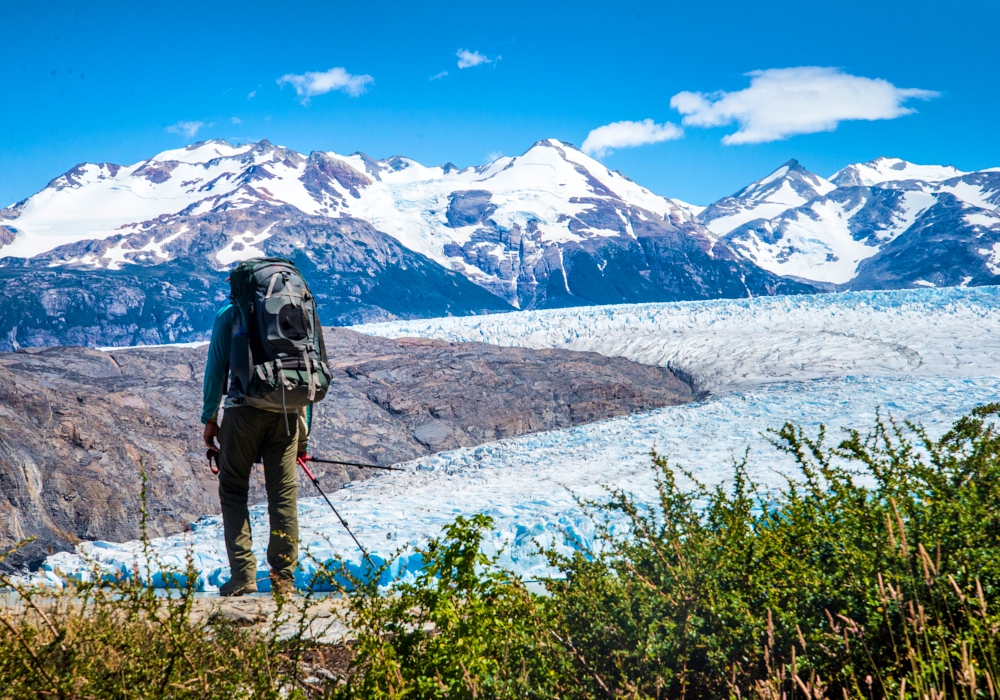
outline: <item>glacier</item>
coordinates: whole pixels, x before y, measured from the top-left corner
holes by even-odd
[[[749,474],[765,489],[781,487],[794,465],[769,443],[766,431],[791,420],[814,434],[822,423],[835,441],[844,425],[865,430],[873,425],[876,411],[921,423],[935,438],[972,407],[995,400],[1000,386],[1000,288],[918,290],[578,308],[356,326],[363,332],[392,337],[419,336],[448,340],[588,350],[671,367],[694,384],[702,398],[694,403],[427,456],[401,465],[406,470],[352,483],[329,496],[376,561],[400,553],[383,582],[412,576],[422,563],[415,550],[457,515],[481,512],[493,517],[497,527],[484,544],[487,552],[498,555],[498,563],[530,580],[552,574],[537,549],[551,544],[567,552],[566,534],[586,543],[594,541],[594,523],[576,499],[602,499],[609,488],[621,488],[648,502],[656,495],[650,453],[654,450],[707,485],[724,484],[733,476],[734,462],[746,454]],[[183,534],[152,540],[149,547],[156,560],[148,567],[141,543],[90,542],[48,558],[35,577],[56,583],[69,576],[86,576],[91,566],[127,574],[136,566],[164,586],[163,566],[182,568],[189,555],[199,573],[198,588],[212,590],[229,577],[219,516],[205,516]],[[316,564],[339,555],[351,569],[362,571],[361,556],[323,501],[303,491],[299,506],[303,552],[297,584],[307,587]],[[267,536],[266,505],[252,507],[255,553],[263,563]],[[267,570],[257,572],[265,590]]]

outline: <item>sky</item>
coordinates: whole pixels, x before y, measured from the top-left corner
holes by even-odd
[[[437,2],[190,2],[144,3],[97,0],[22,3],[0,0],[5,39],[0,44],[0,207],[24,199],[79,162],[135,163],[167,149],[210,138],[240,142],[264,139],[301,151],[362,152],[378,158],[404,154],[425,164],[479,165],[501,155],[518,155],[542,138],[556,138],[577,145],[656,193],[702,205],[732,193],[793,158],[823,177],[848,164],[886,155],[924,164],[951,164],[965,171],[1000,166],[1000,53],[994,49],[1000,6],[996,0],[787,2],[556,2],[508,0],[501,3]]]

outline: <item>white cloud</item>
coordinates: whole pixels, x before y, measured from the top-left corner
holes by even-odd
[[[188,138],[191,138],[195,136],[201,128],[205,126],[205,123],[201,121],[182,121],[173,125],[166,127],[167,132],[183,135]]]
[[[291,84],[295,89],[297,94],[303,103],[307,103],[311,97],[328,93],[334,91],[342,91],[353,97],[357,97],[366,91],[367,85],[374,82],[374,78],[369,75],[353,75],[349,73],[342,67],[336,67],[324,72],[307,72],[303,75],[287,74],[278,79],[278,85]]]
[[[432,81],[438,80],[449,75],[448,71],[442,71],[437,74],[433,76],[430,77],[429,80]]]
[[[252,99],[256,96],[256,90],[249,92],[247,99],[249,100]]]
[[[651,119],[646,119],[642,121],[622,121],[616,122],[596,128],[589,133],[582,146],[583,151],[599,157],[603,157],[616,148],[626,148],[681,138],[684,130],[672,123],[657,124]]]
[[[457,64],[459,69],[463,69],[494,62],[496,60],[500,60],[500,55],[495,59],[490,59],[477,51],[471,51],[464,49],[460,49],[455,53],[459,60]]]
[[[739,130],[722,138],[725,144],[761,143],[785,139],[792,135],[835,130],[840,121],[893,119],[914,112],[902,104],[909,99],[932,99],[940,94],[934,91],[910,88],[898,88],[887,81],[851,75],[831,67],[797,67],[750,72],[751,83],[748,88],[735,92],[697,93],[684,91],[673,96],[670,105],[684,116],[682,123],[687,126],[712,127],[739,123]]]
[[[235,116],[231,118],[231,120],[232,124],[237,125],[242,123],[242,120],[238,117]]]
[[[503,153],[500,151],[493,151],[486,154],[484,161],[484,163],[488,164],[494,162],[500,158],[503,157]]]

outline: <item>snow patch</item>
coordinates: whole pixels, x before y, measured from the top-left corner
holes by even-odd
[[[164,151],[154,156],[151,160],[157,162],[168,162],[172,161],[195,164],[206,163],[217,158],[227,158],[243,154],[251,150],[254,144],[243,144],[234,146],[225,141],[219,140],[212,140],[191,145],[183,148]]]
[[[272,236],[270,232],[275,224],[271,224],[262,231],[258,233],[247,232],[238,236],[234,236],[226,246],[215,254],[215,258],[222,267],[227,268],[238,262],[256,257],[262,257],[266,255],[264,251],[256,246]]]
[[[988,256],[985,265],[992,275],[1000,275],[1000,242],[995,242],[990,249],[979,249],[978,251],[980,255]]]

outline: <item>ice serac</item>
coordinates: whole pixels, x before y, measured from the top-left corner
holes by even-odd
[[[834,184],[808,171],[793,158],[766,177],[752,183],[732,196],[724,198],[708,207],[698,215],[698,219],[715,235],[721,236],[744,224],[760,219],[771,219],[792,208],[801,206],[835,189]]]

